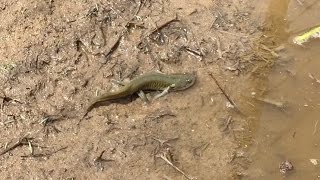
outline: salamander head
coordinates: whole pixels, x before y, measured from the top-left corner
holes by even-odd
[[[196,73],[194,72],[192,73],[187,73],[175,74],[173,75],[176,80],[174,85],[175,86],[170,89],[170,90],[175,91],[182,90],[186,89],[190,87],[195,83],[196,79]]]

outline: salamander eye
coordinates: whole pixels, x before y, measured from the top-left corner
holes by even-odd
[[[186,82],[191,83],[193,81],[190,79],[186,79]]]

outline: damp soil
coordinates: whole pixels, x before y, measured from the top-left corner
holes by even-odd
[[[0,82],[1,86],[0,141],[0,174],[3,179],[194,179],[240,179],[246,176],[244,170],[248,168],[250,160],[246,151],[250,147],[256,126],[251,105],[243,95],[253,91],[263,83],[255,79],[265,74],[274,63],[274,53],[267,49],[275,47],[273,40],[263,35],[266,31],[263,10],[268,6],[257,1],[209,0],[194,1],[108,0],[70,1],[56,0],[1,0],[0,5]],[[116,87],[113,80],[122,81],[150,71],[160,71],[164,73],[189,72],[196,71],[197,79],[195,85],[184,91],[174,92],[149,103],[132,96],[93,109],[86,118],[79,122],[90,100],[97,95]]]

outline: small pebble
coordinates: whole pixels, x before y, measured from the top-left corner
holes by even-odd
[[[318,161],[320,160],[317,159],[310,159],[310,161],[312,164],[316,166],[317,164],[318,166]]]
[[[279,165],[279,168],[280,172],[284,174],[288,172],[286,171],[290,171],[294,169],[293,165],[292,164],[292,163],[287,160],[283,162],[282,161]]]

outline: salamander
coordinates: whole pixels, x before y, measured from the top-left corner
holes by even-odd
[[[119,98],[123,98],[131,95],[142,90],[164,90],[168,89],[170,91],[177,91],[184,90],[190,87],[195,83],[196,79],[196,73],[185,73],[165,74],[157,72],[151,72],[136,77],[132,79],[129,83],[127,83],[118,90],[117,91],[109,92],[103,94],[95,98],[90,102],[88,107],[83,117],[84,117],[98,104],[110,100],[114,100]]]

